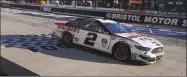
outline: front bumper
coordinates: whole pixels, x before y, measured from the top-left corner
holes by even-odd
[[[154,57],[148,57],[140,55],[139,56],[142,60],[144,62],[147,64],[151,64],[156,62],[162,59],[163,55],[161,55]]]
[[[131,54],[131,60],[135,60],[140,61],[146,64],[152,64],[158,61],[162,60],[164,52],[163,50],[163,52],[156,54],[151,54],[151,53],[144,55],[146,54]]]

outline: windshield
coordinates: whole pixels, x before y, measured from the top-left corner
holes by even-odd
[[[124,33],[129,32],[126,28],[121,25],[117,23],[104,23],[105,27],[112,33]]]

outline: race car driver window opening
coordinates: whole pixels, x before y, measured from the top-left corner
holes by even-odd
[[[128,33],[126,32],[130,33],[129,32],[126,28],[121,25],[117,23],[104,23],[105,27],[112,33]]]
[[[87,20],[84,22],[83,23],[82,29],[91,31],[96,32],[107,34],[109,34],[107,32],[102,26],[99,22],[88,20]]]
[[[73,20],[65,24],[68,26],[70,26],[80,28],[82,23],[80,23],[84,20],[80,18],[79,19]]]

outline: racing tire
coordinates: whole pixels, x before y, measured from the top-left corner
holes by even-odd
[[[130,48],[127,44],[123,43],[117,43],[113,49],[112,51],[114,52],[112,54],[117,60],[122,61],[130,61],[131,59],[131,53]]]
[[[63,44],[69,47],[71,47],[73,43],[72,44],[73,40],[73,37],[71,33],[67,32],[63,33],[61,40]]]

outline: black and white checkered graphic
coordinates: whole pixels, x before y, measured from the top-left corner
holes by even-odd
[[[46,50],[50,51],[59,50],[61,48],[67,48],[66,46],[59,43],[58,42],[58,41],[50,36],[44,35],[40,36],[34,35],[26,35],[24,36],[20,36],[20,38],[13,38],[9,39],[1,40],[1,48],[8,48],[12,47],[17,48],[22,48],[30,50],[33,52],[40,52],[42,50]]]

